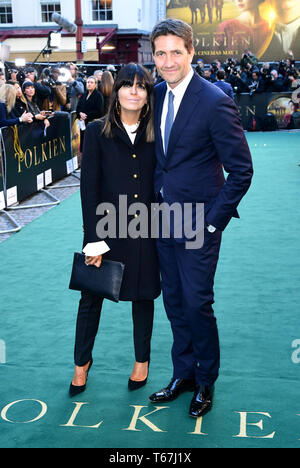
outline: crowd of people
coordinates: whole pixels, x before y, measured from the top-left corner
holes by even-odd
[[[0,127],[25,123],[29,124],[35,121],[43,121],[46,128],[51,124],[51,117],[56,111],[77,112],[81,134],[81,149],[83,141],[85,129],[88,123],[105,115],[108,111],[109,101],[118,69],[111,65],[103,69],[99,69],[90,74],[87,68],[79,68],[75,63],[68,63],[61,68],[57,65],[47,67],[38,72],[37,68],[30,66],[23,71],[11,69],[7,78],[4,73],[0,73]],[[206,64],[202,59],[198,59],[195,69],[203,78],[217,85],[227,94],[234,99],[234,94],[247,93],[251,95],[267,92],[292,92],[299,87],[300,79],[300,73],[291,50],[288,59],[276,63],[266,63],[260,64],[256,56],[250,51],[246,51],[241,59],[228,58],[224,64],[217,60],[210,64]],[[298,119],[300,128],[300,117],[299,102],[291,102],[293,113]],[[161,80],[154,66],[151,70],[154,83],[159,83]]]
[[[201,76],[207,80],[213,82],[217,81],[217,74],[218,70],[224,70],[225,74],[225,81],[231,85],[235,94],[246,93],[250,94],[268,92],[290,92],[299,87],[300,72],[296,65],[295,59],[292,51],[289,52],[289,58],[276,63],[267,62],[259,65],[259,61],[252,51],[246,51],[240,61],[234,58],[228,58],[225,63],[215,60],[208,68],[205,64],[202,59],[198,60],[196,69]]]
[[[104,70],[96,70],[90,77],[78,72],[78,67],[73,63],[68,63],[63,69],[56,66],[44,68],[39,75],[36,68],[31,66],[21,72],[17,70],[11,70],[7,79],[4,73],[0,73],[0,127],[25,123],[29,124],[35,121],[43,121],[46,128],[51,124],[51,116],[56,112],[77,112],[83,136],[84,128],[89,122],[97,118],[101,118],[108,111],[109,98],[113,88],[115,68]]]
[[[235,94],[247,93],[251,96],[264,93],[280,93],[284,92],[293,93],[300,88],[300,71],[298,68],[292,51],[289,51],[289,57],[285,60],[279,62],[273,63],[268,62],[260,64],[257,58],[252,51],[246,50],[240,61],[234,58],[229,58],[222,64],[219,60],[215,60],[211,65],[207,66],[202,59],[198,59],[196,69],[200,76],[221,88],[225,93],[234,99]],[[289,112],[285,117],[285,128],[290,129],[300,129],[300,112],[299,97],[289,100]]]

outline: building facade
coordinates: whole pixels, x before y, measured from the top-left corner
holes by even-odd
[[[119,64],[133,61],[141,63],[151,62],[151,52],[149,40],[149,33],[157,21],[165,17],[166,13],[166,0],[81,0],[82,32],[83,36],[80,45],[83,55],[82,60],[86,63],[112,63]],[[56,12],[71,23],[75,23],[76,17],[76,0],[13,0],[0,0],[0,42],[11,49],[9,60],[13,61],[17,58],[23,58],[28,62],[43,62],[47,61],[56,62],[76,61],[79,57],[76,53],[76,45],[79,35],[68,33],[65,29],[61,32],[62,36],[59,48],[50,50],[47,46],[49,33],[58,31],[59,25],[52,21],[52,14]],[[44,51],[51,50],[51,55]]]

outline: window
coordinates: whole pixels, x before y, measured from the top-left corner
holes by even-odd
[[[92,17],[93,21],[108,21],[113,19],[112,4],[112,0],[92,0]]]
[[[52,22],[52,14],[55,13],[61,14],[61,9],[60,2],[58,1],[52,0],[44,1],[46,0],[41,0],[41,13],[42,21],[43,23],[47,23]]]
[[[0,24],[8,24],[13,23],[12,7],[11,2],[12,1],[6,0],[0,0]]]

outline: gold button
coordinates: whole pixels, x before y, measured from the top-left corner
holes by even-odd
[[[134,154],[133,153],[132,158],[136,159],[134,158],[137,158],[137,156],[138,155]]]
[[[107,209],[105,213],[108,214],[111,212],[108,210]]]
[[[134,194],[134,198],[136,199],[140,197],[139,196],[138,194]]]
[[[135,179],[139,178],[138,177],[138,174],[134,174],[133,177]]]
[[[138,214],[136,214],[135,213],[134,218],[138,218]]]

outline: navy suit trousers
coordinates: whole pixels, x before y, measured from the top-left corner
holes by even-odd
[[[217,323],[212,306],[214,302],[214,280],[221,244],[222,232],[218,230],[214,233],[209,233],[205,228],[205,238],[203,247],[199,249],[187,250],[184,243],[180,243],[173,239],[158,239],[157,243],[162,281],[163,298],[166,311],[172,329],[174,340],[172,351],[172,356],[174,371],[173,378],[188,379],[195,380],[196,384],[213,385],[218,378],[220,365],[220,350]]]

